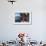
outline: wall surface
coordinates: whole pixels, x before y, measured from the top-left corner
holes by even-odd
[[[46,12],[45,14],[46,10],[45,8],[46,8],[45,4],[46,6],[45,2],[46,4],[46,1],[44,0],[17,0],[16,3],[13,4],[13,5],[9,2],[6,0],[0,0],[0,40],[15,40],[15,38],[16,38],[18,33],[21,32],[25,32],[30,34],[32,39],[35,40],[39,41],[44,40],[42,41],[46,40]],[[24,10],[24,8],[26,12],[26,10],[31,10],[32,9],[32,25],[14,25],[11,20],[13,15],[14,15],[16,11],[20,10]],[[30,9],[30,8],[31,8],[31,9]]]

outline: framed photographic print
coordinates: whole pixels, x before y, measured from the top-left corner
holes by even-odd
[[[16,25],[21,24],[19,25],[28,24],[32,24],[32,13],[30,12],[16,12],[14,18],[14,24],[18,24]]]

